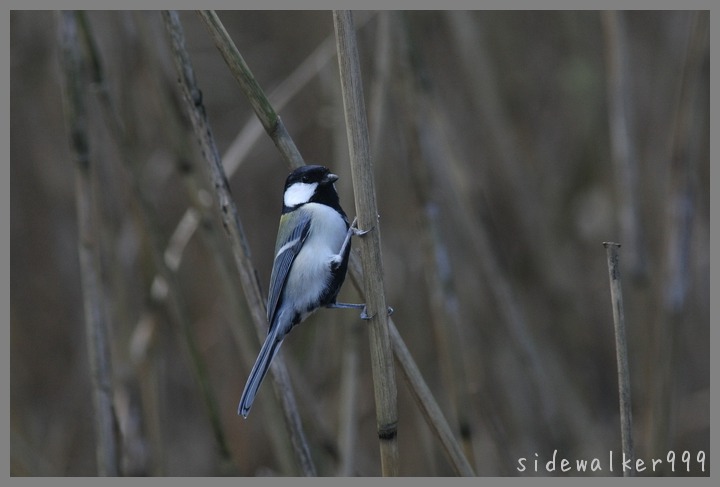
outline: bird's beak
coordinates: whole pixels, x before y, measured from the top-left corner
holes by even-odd
[[[324,178],[324,182],[327,183],[333,183],[339,179],[339,178],[336,174],[330,173]]]

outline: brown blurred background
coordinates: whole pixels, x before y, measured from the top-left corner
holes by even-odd
[[[394,321],[451,425],[465,437],[465,450],[478,475],[518,475],[518,458],[534,458],[602,459],[621,450],[613,324],[604,241],[619,241],[631,376],[636,456],[647,460],[674,452],[709,453],[709,58],[708,12],[355,12],[379,204],[387,301],[395,308]],[[263,387],[247,421],[236,415],[237,403],[258,346],[215,208],[185,247],[174,288],[216,401],[220,430],[215,432],[176,315],[152,296],[154,247],[163,253],[187,208],[203,209],[193,185],[207,186],[202,159],[179,101],[177,78],[159,12],[86,12],[87,25],[97,48],[99,78],[87,85],[90,147],[106,314],[112,337],[113,394],[121,433],[122,472],[129,475],[298,475],[295,464],[283,454],[283,435],[269,380]],[[74,164],[64,122],[57,13],[12,11],[11,19],[11,474],[15,475],[96,475],[93,407],[78,259]],[[325,164],[342,177],[337,186],[348,215],[355,215],[330,11],[219,12],[220,18],[308,162]],[[321,310],[290,335],[283,346],[318,474],[378,475],[380,471],[367,336],[354,311]],[[236,167],[229,178],[263,291],[267,288],[284,178],[289,170],[266,134],[248,136],[256,127],[252,111],[195,12],[181,12],[187,44],[219,150]],[[398,372],[400,473],[417,477],[454,474]],[[349,457],[341,447],[341,409],[351,332],[358,336],[355,437]],[[345,302],[359,299],[348,280],[340,296]],[[689,473],[703,476],[698,464]]]

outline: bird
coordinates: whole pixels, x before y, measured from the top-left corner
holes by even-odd
[[[287,176],[284,187],[282,212],[277,235],[267,303],[268,332],[242,393],[237,412],[246,419],[259,388],[284,339],[292,329],[321,307],[363,309],[361,317],[366,320],[365,304],[337,303],[337,297],[346,275],[351,247],[351,237],[369,232],[357,229],[357,218],[350,224],[346,214],[340,205],[339,198],[334,183],[340,178],[326,167],[319,165],[306,165],[295,169]]]

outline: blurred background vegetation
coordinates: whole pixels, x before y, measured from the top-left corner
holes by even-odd
[[[641,458],[709,449],[709,12],[355,12],[380,212],[387,302],[395,308],[394,321],[479,475],[518,475],[518,458],[593,458],[621,452],[613,324],[604,241],[618,241],[628,334],[636,455]],[[159,12],[86,12],[87,27],[98,54],[86,95],[105,310],[112,338],[113,394],[121,441],[121,472],[128,475],[297,475],[296,465],[285,454],[272,386],[265,384],[247,421],[236,415],[237,403],[258,346],[216,209],[209,207],[201,155],[179,102],[177,79]],[[57,13],[13,11],[11,15],[11,474],[16,475],[96,475],[93,407],[79,270],[74,164],[64,120]],[[330,11],[236,11],[218,15],[276,108],[307,162],[327,165],[341,177],[337,185],[347,214],[355,215]],[[318,474],[379,475],[380,469],[366,333],[354,312],[321,310],[291,334],[283,347]],[[195,12],[181,12],[187,43],[212,128],[227,170],[262,288],[267,289],[284,179],[289,170],[260,126]],[[454,474],[398,372],[401,475],[450,475]],[[158,270],[152,252],[164,252],[189,207],[200,216],[200,228],[184,247],[174,288],[190,333],[185,334],[153,285]],[[351,459],[340,446],[349,429],[340,421],[351,335],[359,337]],[[190,347],[198,351],[218,413],[215,429],[191,359]],[[345,302],[358,300],[348,280],[340,296]]]

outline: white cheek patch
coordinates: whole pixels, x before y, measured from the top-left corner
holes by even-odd
[[[307,203],[313,195],[319,183],[310,183],[312,184],[298,182],[293,184],[285,191],[284,198],[284,205],[288,207],[293,207],[298,205]]]

